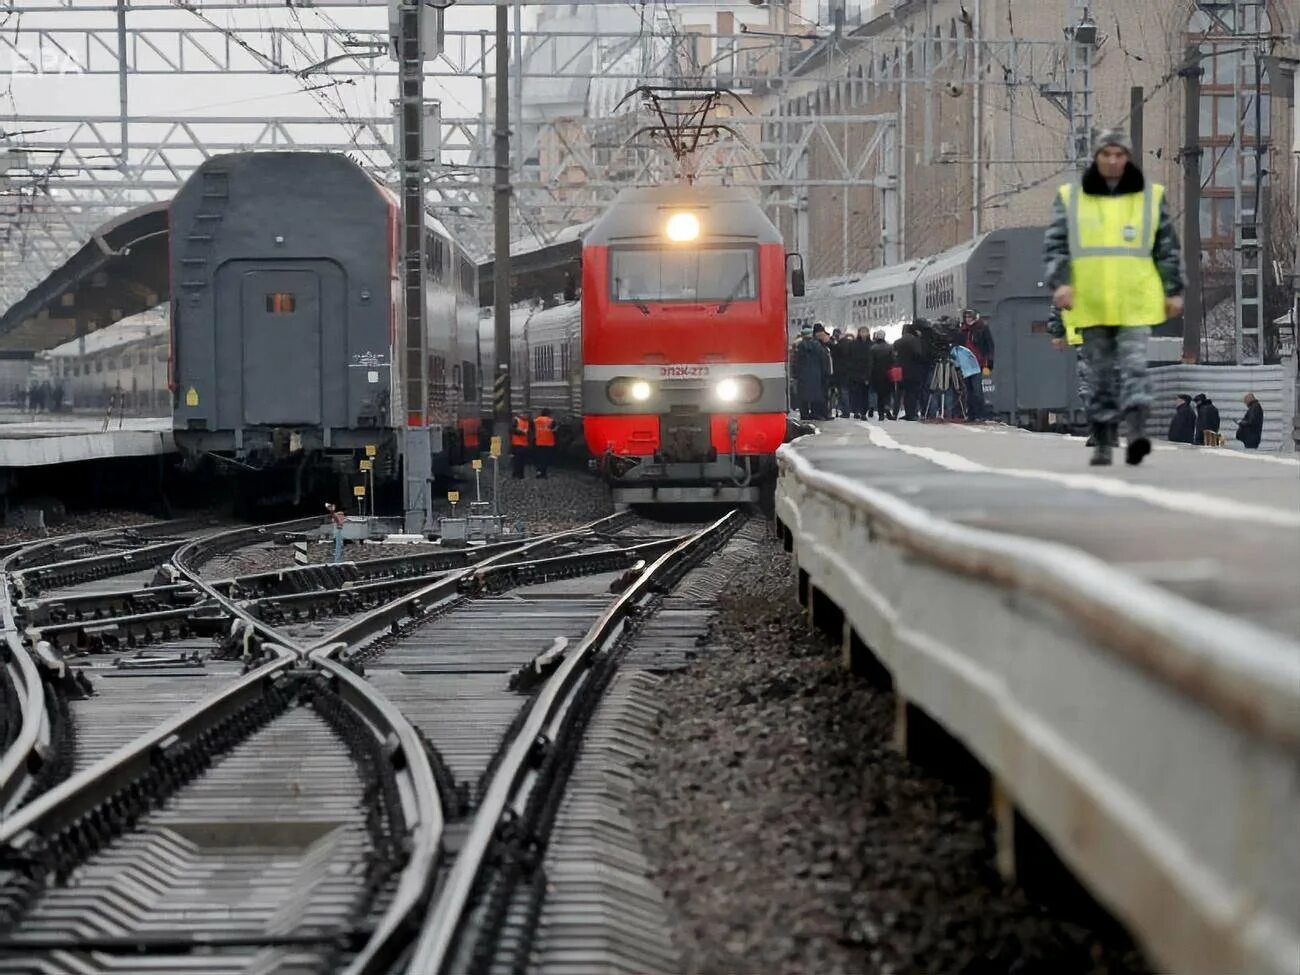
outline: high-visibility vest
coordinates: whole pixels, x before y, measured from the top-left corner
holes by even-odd
[[[511,436],[511,445],[517,447],[527,447],[529,435],[529,421],[526,417],[516,416],[514,419],[514,424]]]
[[[555,421],[550,416],[540,416],[534,420],[536,447],[555,447]]]
[[[1061,186],[1058,194],[1068,214],[1071,276],[1074,293],[1073,309],[1062,312],[1069,344],[1079,344],[1078,330],[1099,325],[1136,327],[1161,325],[1166,319],[1164,286],[1152,256],[1164,186],[1150,183],[1142,193],[1102,196],[1086,194],[1076,185]]]

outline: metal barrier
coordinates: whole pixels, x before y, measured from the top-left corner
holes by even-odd
[[[1186,973],[1256,972],[1293,975],[1300,948],[1300,703],[1300,643],[1192,604],[1064,546],[957,526],[885,492],[816,468],[794,445],[781,448],[776,510],[797,561],[800,585],[813,614],[843,621],[845,649],[873,656],[888,672],[900,701],[927,713],[983,765],[992,780],[1000,843],[1012,840],[1017,811],[1047,839],[1067,866],[1138,938],[1160,968]],[[1004,864],[1013,863],[1013,847],[999,851]]]

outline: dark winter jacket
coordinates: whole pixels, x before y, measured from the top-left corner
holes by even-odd
[[[1185,287],[1180,246],[1175,227],[1169,214],[1167,197],[1160,202],[1158,226],[1152,251],[1152,256],[1163,284],[1166,296],[1182,295]],[[1054,290],[1059,286],[1071,283],[1068,212],[1059,195],[1054,198],[1050,224],[1044,240],[1045,280],[1048,287]],[[1113,191],[1107,185],[1095,163],[1083,174],[1081,187],[1083,193],[1095,196],[1122,195],[1144,192],[1147,182],[1140,169],[1130,161],[1123,176]]]
[[[831,367],[835,373],[835,382],[841,382],[849,379],[849,361],[853,356],[853,347],[858,341],[854,338],[842,338],[831,347]]]
[[[868,370],[871,384],[878,388],[883,388],[889,385],[888,372],[895,363],[894,347],[887,341],[880,340],[871,342],[868,360]]]
[[[801,396],[815,399],[824,396],[831,376],[831,359],[827,348],[815,338],[809,337],[801,340],[797,346],[794,359],[794,375]]]
[[[840,344],[844,349],[842,356],[843,371],[840,378],[855,382],[867,382],[869,375],[869,364],[871,345],[870,340],[856,338],[842,340]]]
[[[1261,440],[1264,418],[1263,406],[1256,400],[1248,406],[1245,416],[1238,423],[1236,439],[1242,442],[1247,449],[1258,449]]]
[[[1195,441],[1198,445],[1204,443],[1203,433],[1207,431],[1219,433],[1220,427],[1220,419],[1219,412],[1211,399],[1207,398],[1197,406],[1197,417],[1195,433]]]
[[[981,368],[992,370],[994,366],[994,342],[991,330],[983,318],[977,318],[968,325],[963,322],[961,326],[961,331],[963,343],[975,356]]]
[[[1195,410],[1189,402],[1183,402],[1176,409],[1169,428],[1168,441],[1191,444],[1195,442],[1197,418]]]
[[[920,379],[924,379],[928,371],[928,360],[923,342],[919,336],[904,334],[893,345],[897,363],[902,366],[905,381]]]

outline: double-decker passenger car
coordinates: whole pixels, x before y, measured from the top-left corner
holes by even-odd
[[[287,468],[304,473],[354,472],[368,444],[377,447],[374,469],[377,480],[396,477],[399,429],[405,420],[402,374],[408,367],[397,343],[402,297],[399,287],[399,205],[395,196],[345,156],[310,152],[232,153],[207,160],[186,182],[171,205],[172,362],[175,443],[190,458],[219,457],[235,470]],[[476,432],[480,414],[474,266],[441,226],[429,219],[427,233],[428,422],[434,429],[435,463],[455,461],[462,437]]]

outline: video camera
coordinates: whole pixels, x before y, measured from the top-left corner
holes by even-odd
[[[927,360],[933,363],[946,360],[954,346],[962,343],[959,323],[947,316],[932,322],[921,318],[916,321]]]

